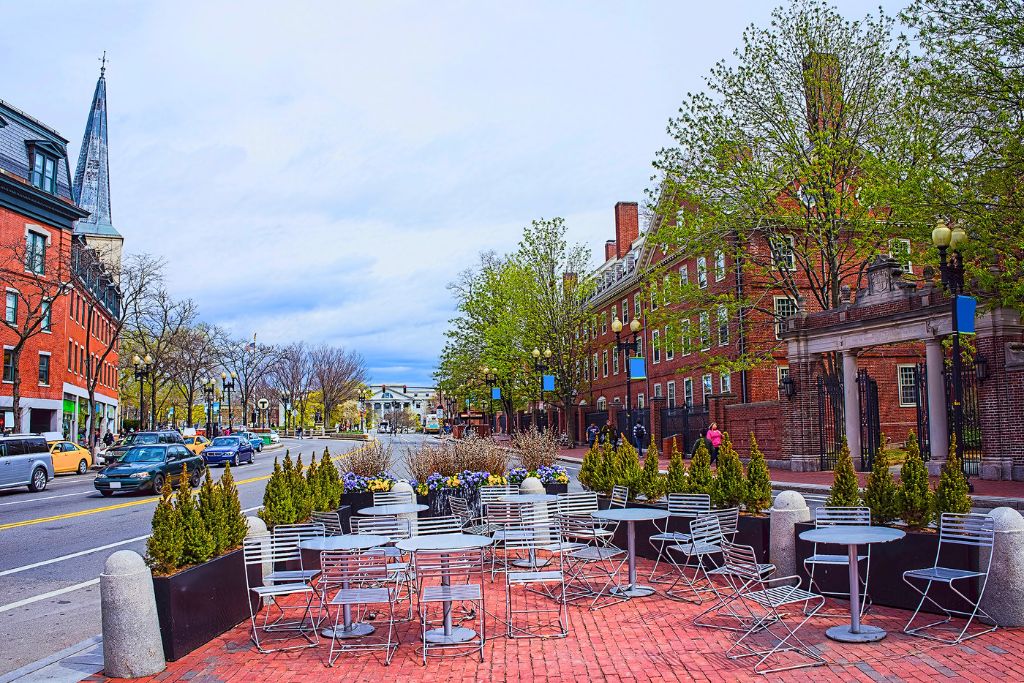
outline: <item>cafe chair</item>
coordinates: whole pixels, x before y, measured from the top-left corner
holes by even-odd
[[[486,640],[484,614],[484,555],[481,549],[472,550],[418,551],[413,554],[413,566],[419,583],[418,600],[422,642],[422,661],[425,666],[428,655],[433,654],[467,654],[478,653],[479,659],[483,663],[483,649]],[[456,624],[451,625],[456,634],[464,634],[465,639],[459,638],[459,642],[448,642],[428,632],[445,627],[445,618],[452,620],[454,611],[452,603],[470,603],[477,627],[474,633]]]
[[[618,584],[618,577],[628,558],[626,551],[612,544],[612,534],[603,535],[602,521],[594,518],[559,514],[557,518],[562,542],[571,550],[562,553],[567,587],[564,596],[564,602],[573,602],[590,599],[590,610],[599,609],[629,599],[612,591]]]
[[[629,488],[625,486],[615,485],[612,490],[610,498],[609,508],[626,508],[629,497]]]
[[[251,627],[251,639],[261,653],[316,647],[319,643],[316,620],[313,616],[313,601],[319,596],[309,581],[300,579],[272,584],[253,585],[249,576],[258,577],[262,575],[264,564],[275,565],[279,563],[296,564],[302,572],[302,556],[298,545],[275,539],[272,535],[267,534],[246,538],[243,542],[243,558]],[[268,647],[268,645],[295,641],[298,636],[305,643]],[[289,604],[285,599],[293,596],[300,596],[297,604]],[[289,619],[288,614],[302,611],[300,617]],[[257,619],[262,607],[262,619]]]
[[[329,590],[337,590],[328,604],[336,608],[328,657],[328,666],[333,666],[337,658],[343,653],[382,649],[385,654],[385,665],[389,665],[400,642],[395,626],[396,622],[395,611],[399,596],[399,591],[388,564],[388,558],[381,554],[340,551],[324,551],[321,555],[321,586],[326,596]],[[338,633],[345,625],[341,620],[346,608],[375,606],[386,605],[388,610],[387,623],[381,623],[378,612],[375,624],[376,629],[387,629],[385,638],[380,642],[371,642],[381,638],[370,634],[357,638],[338,638]]]
[[[373,506],[389,505],[396,504],[411,504],[415,503],[413,493],[408,491],[390,491],[386,492],[376,492],[372,494]]]
[[[505,550],[508,555],[532,559],[534,565],[544,564],[540,567],[522,569],[511,567],[505,572],[507,637],[512,638],[565,638],[568,633],[568,612],[565,597],[565,577],[563,569],[563,556],[559,531],[550,520],[533,523],[524,523],[518,529],[521,533],[508,537],[505,542]],[[554,599],[554,606],[537,605],[538,599]],[[516,602],[521,602],[522,606],[517,610]],[[514,594],[519,594],[519,601]]]
[[[903,575],[904,581],[921,596],[919,604],[904,629],[905,633],[953,645],[996,630],[995,625],[968,635],[968,630],[976,617],[992,624],[996,621],[980,607],[989,576],[994,540],[994,520],[987,515],[970,513],[966,514],[943,513],[940,518],[939,543],[933,567],[905,571]],[[945,567],[940,564],[944,551],[953,552],[963,546],[977,548],[978,570]],[[935,584],[944,585],[970,608],[964,610],[940,604],[937,598],[931,591]],[[932,606],[944,614],[945,618],[917,626],[913,625],[926,601]],[[951,622],[953,616],[967,617],[962,629],[939,628]],[[971,588],[973,582],[977,582],[977,592],[974,598]],[[945,638],[935,633],[952,633],[953,637]]]
[[[298,551],[301,542],[309,539],[325,537],[326,533],[325,525],[321,523],[302,523],[298,524],[280,524],[273,527],[271,534],[275,542],[282,547],[292,546]],[[297,569],[281,568],[275,564],[273,571],[264,577],[265,582],[277,583],[282,582],[304,581],[309,582],[313,580],[320,571],[315,569]]]
[[[658,531],[649,538],[650,542],[656,553],[655,562],[648,579],[652,582],[667,582],[673,575],[671,571],[657,575],[658,566],[662,561],[672,563],[666,552],[666,545],[670,543],[684,543],[690,541],[690,533],[681,531],[670,531],[671,520],[678,519],[689,521],[710,510],[710,496],[706,494],[690,494],[672,493],[667,495],[669,516],[660,525],[657,519],[653,523]]]
[[[493,527],[485,522],[482,516],[475,515],[471,509],[468,501],[461,496],[453,495],[448,499],[449,507],[451,514],[460,520],[462,533],[477,535],[489,535],[498,527]]]
[[[463,533],[462,523],[458,517],[454,516],[443,516],[439,517],[431,517],[421,518],[417,520],[416,531],[415,535],[421,536],[426,535],[449,534],[456,534]]]
[[[344,530],[341,524],[337,511],[315,512],[311,514],[313,522],[323,525],[327,536],[335,536],[344,535]]]

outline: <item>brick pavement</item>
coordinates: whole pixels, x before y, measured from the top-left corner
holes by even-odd
[[[293,652],[261,655],[250,645],[247,621],[146,681],[192,681],[198,683],[241,681],[248,683],[287,681],[536,681],[544,683],[646,681],[657,683],[676,681],[912,681],[1024,681],[1024,630],[1000,630],[954,648],[901,634],[908,612],[874,607],[864,621],[891,631],[883,642],[867,645],[846,645],[827,640],[823,630],[842,621],[834,618],[814,618],[799,632],[806,642],[819,648],[830,665],[760,677],[751,673],[749,661],[731,661],[722,654],[736,634],[692,626],[691,620],[700,608],[656,595],[592,611],[583,607],[570,607],[570,635],[564,640],[528,640],[491,637],[486,645],[483,664],[472,657],[432,658],[424,667],[416,650],[419,633],[417,624],[405,623],[398,628],[403,641],[390,667],[384,667],[381,654],[343,655],[332,669],[325,666],[327,646]],[[500,575],[496,582],[486,584],[488,610],[492,613],[504,613],[504,585]],[[488,632],[504,631],[492,618]],[[97,675],[86,680],[97,682],[113,680]],[[651,565],[641,559],[641,573]],[[842,609],[846,602],[829,606]]]

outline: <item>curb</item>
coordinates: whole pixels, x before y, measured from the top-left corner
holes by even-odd
[[[103,642],[102,635],[96,635],[48,656],[19,668],[6,674],[0,675],[0,683],[11,683],[28,676],[48,666],[81,653]],[[82,680],[102,670],[102,665],[96,671],[85,673],[77,680]]]

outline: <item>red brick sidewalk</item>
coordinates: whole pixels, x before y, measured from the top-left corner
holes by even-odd
[[[424,667],[416,650],[419,626],[407,622],[398,629],[403,642],[390,667],[384,667],[379,653],[354,656],[342,655],[333,669],[325,668],[327,640],[319,648],[261,656],[249,642],[248,621],[176,663],[154,678],[140,680],[212,682],[241,681],[248,683],[287,681],[499,681],[567,683],[574,681],[816,681],[920,681],[950,680],[998,682],[1024,680],[1024,630],[1000,630],[954,648],[901,634],[908,612],[875,607],[864,621],[887,629],[891,634],[881,643],[852,646],[829,641],[823,630],[842,621],[834,618],[813,618],[799,633],[805,642],[818,648],[830,665],[762,677],[751,674],[749,660],[731,661],[722,654],[732,644],[733,633],[694,627],[690,621],[700,608],[656,595],[592,611],[582,607],[570,608],[570,635],[564,640],[510,640],[501,636],[488,639],[484,664],[472,657],[432,658]],[[500,575],[496,582],[486,584],[488,611],[504,614],[504,585]],[[503,628],[492,621],[488,631],[500,632]],[[111,681],[99,674],[88,681]],[[649,562],[642,561],[641,570],[650,568]],[[831,606],[844,608],[846,602]]]

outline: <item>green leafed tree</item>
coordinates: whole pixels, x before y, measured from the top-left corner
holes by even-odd
[[[907,443],[907,455],[901,470],[898,496],[900,515],[909,529],[920,529],[928,526],[934,514],[933,494],[930,489],[928,471],[920,453],[919,445],[915,432],[910,432]]]
[[[899,517],[900,511],[898,488],[889,467],[888,451],[883,437],[882,444],[875,454],[872,465],[863,494],[863,504],[870,509],[873,524],[887,525]]]
[[[201,515],[192,493],[188,480],[187,466],[184,466],[175,502],[182,528],[183,545],[181,560],[182,566],[188,566],[200,564],[210,559],[214,553],[214,540]]]
[[[765,458],[758,445],[755,435],[751,431],[750,436],[750,458],[747,468],[747,487],[746,510],[754,514],[759,514],[770,507],[772,503],[772,493],[770,472]]]
[[[223,552],[239,547],[244,539],[248,531],[248,526],[242,510],[238,490],[233,478],[230,464],[227,464],[219,482],[220,493],[219,500],[221,508],[220,513],[220,519],[222,526]]]
[[[936,518],[941,522],[941,513],[955,513],[962,514],[971,512],[972,502],[970,495],[968,483],[962,469],[961,461],[957,453],[956,437],[952,434],[948,458],[942,467],[934,498]]]
[[[275,457],[274,468],[265,488],[263,500],[263,506],[258,513],[260,517],[266,524],[269,529],[281,524],[293,523],[296,517],[296,513],[292,498],[292,492],[289,483],[289,475],[285,473],[285,469]],[[285,462],[290,473],[292,468],[290,459],[286,451]]]
[[[584,456],[578,476],[580,483],[586,488],[593,491],[600,490],[600,484],[599,479],[601,470],[603,466],[603,456],[600,445],[596,443],[590,447]]]
[[[689,493],[714,495],[715,479],[714,474],[711,468],[710,458],[705,439],[700,439],[692,459],[688,474],[689,482]]]
[[[209,468],[206,468],[206,473],[198,494],[197,508],[201,520],[212,540],[212,556],[220,555],[227,547],[227,541],[222,517],[223,507],[221,499],[222,489],[214,483]]]
[[[641,490],[643,483],[643,470],[641,466],[637,450],[625,438],[617,451],[616,464],[616,476],[614,484],[629,487],[630,498],[635,498]]]
[[[834,480],[825,504],[831,507],[855,507],[861,505],[861,499],[858,481],[854,468],[852,458],[845,436],[835,467]]]
[[[169,479],[165,479],[160,499],[154,512],[151,535],[147,540],[146,562],[155,574],[162,575],[173,574],[181,565],[183,546],[183,536],[180,518],[173,501],[174,496]]]
[[[653,440],[645,455],[640,490],[639,492],[644,494],[647,500],[652,502],[660,499],[666,492],[667,481],[660,473],[660,454]]]
[[[730,440],[728,433],[724,433],[723,438],[719,451],[718,464],[712,496],[713,503],[718,507],[726,508],[738,506],[745,502],[747,493],[746,483],[742,463]]]
[[[666,484],[667,493],[685,493],[689,492],[689,485],[685,462],[682,453],[680,452],[675,439],[672,439],[672,449],[668,469]]]

